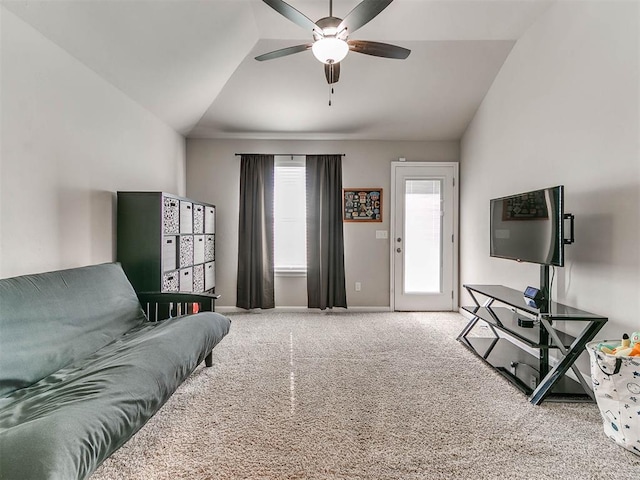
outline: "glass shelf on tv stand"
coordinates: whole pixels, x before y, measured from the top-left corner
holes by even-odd
[[[592,340],[608,318],[554,302],[542,309],[529,305],[520,291],[500,285],[464,285],[476,305],[461,307],[473,316],[458,337],[459,341],[500,373],[528,396],[531,403],[538,405],[544,400],[569,401],[593,401],[592,390],[574,364],[588,342]],[[553,321],[569,321],[586,322],[582,332],[576,337],[556,329]],[[480,323],[487,325],[492,336],[478,336],[471,333]],[[551,368],[549,354],[550,350],[557,352],[562,359]],[[535,322],[532,328],[519,326],[518,320],[527,320]],[[576,375],[578,382],[565,375],[570,367]],[[477,296],[486,297],[481,305]]]

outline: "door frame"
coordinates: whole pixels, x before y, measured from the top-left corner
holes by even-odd
[[[390,310],[395,312],[395,244],[394,240],[397,236],[395,224],[396,216],[396,177],[398,170],[404,167],[418,167],[422,166],[429,167],[453,167],[453,218],[452,273],[452,288],[453,292],[452,307],[452,311],[459,311],[459,268],[458,264],[459,256],[459,162],[423,162],[391,161],[390,228],[390,249],[389,253],[390,257]]]

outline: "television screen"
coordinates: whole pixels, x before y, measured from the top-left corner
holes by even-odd
[[[490,200],[490,256],[546,265],[564,266],[563,203],[563,186],[548,188]]]

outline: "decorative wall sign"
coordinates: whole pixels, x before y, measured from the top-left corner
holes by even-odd
[[[343,220],[346,222],[382,222],[382,188],[345,188],[343,191]]]

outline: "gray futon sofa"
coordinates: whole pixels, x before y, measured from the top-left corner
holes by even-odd
[[[119,264],[112,263],[0,280],[0,478],[4,480],[86,479],[109,455],[121,446],[153,416],[191,372],[206,358],[210,366],[212,349],[229,331],[230,319],[210,311],[154,322],[147,321],[137,296]],[[184,298],[204,300],[211,297],[197,295]],[[207,306],[213,310],[213,300]]]

